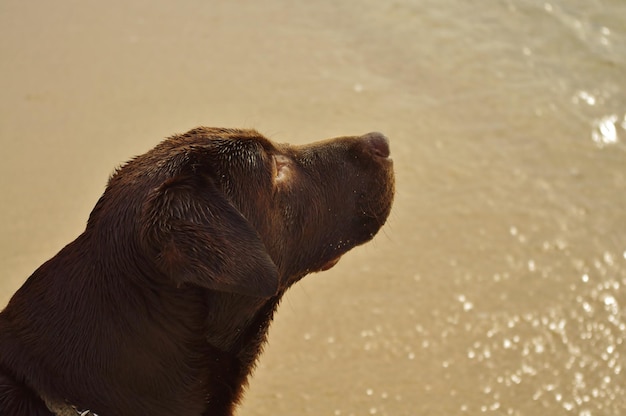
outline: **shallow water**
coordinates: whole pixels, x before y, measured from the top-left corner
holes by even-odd
[[[270,339],[238,415],[446,415],[453,414],[560,415],[621,415],[626,411],[626,4],[622,0],[505,1],[427,0],[293,3],[284,1],[254,2],[132,2],[4,2],[0,7],[0,136],[4,156],[0,171],[0,257],[2,305],[32,271],[80,232],[114,165],[153,146],[161,137],[199,125],[254,127],[278,141],[300,143],[328,137],[379,130],[390,136],[398,180],[396,203],[388,224],[373,242],[348,254],[333,270],[307,278],[286,295],[270,333]]]

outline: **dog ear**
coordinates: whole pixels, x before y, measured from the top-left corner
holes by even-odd
[[[259,297],[271,297],[278,292],[278,271],[258,234],[244,217],[225,197],[209,177],[197,173],[180,175],[169,180],[153,191],[144,208],[143,240],[155,255],[157,267],[173,279],[176,284],[193,284],[213,290]]]

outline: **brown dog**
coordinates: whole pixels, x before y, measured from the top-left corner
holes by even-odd
[[[371,239],[384,223],[391,209],[394,180],[387,139],[380,133],[334,139],[305,146],[276,145],[255,131],[199,128],[167,140],[115,171],[90,216],[84,232],[33,273],[0,314],[0,416],[67,414],[87,410],[102,416],[231,415],[265,339],[270,321],[284,291],[308,273],[329,269],[348,250]]]

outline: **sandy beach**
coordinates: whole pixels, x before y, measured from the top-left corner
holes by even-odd
[[[461,0],[381,2],[197,1],[22,2],[7,0],[0,6],[0,139],[3,162],[0,166],[0,302],[3,306],[31,272],[80,233],[113,168],[170,136],[200,125],[254,128],[277,142],[300,143],[379,130],[389,136],[397,177],[397,198],[388,224],[371,244],[354,250],[329,272],[310,276],[289,291],[279,310],[266,348],[238,414],[242,416],[281,415],[412,415],[486,414],[615,415],[626,412],[626,291],[626,93],[626,10],[620,0],[535,2],[530,0],[487,1],[472,5]]]

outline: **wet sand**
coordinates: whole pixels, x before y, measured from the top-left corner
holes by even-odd
[[[564,415],[616,415],[626,412],[626,125],[626,10],[620,0],[535,2],[530,0],[486,1],[478,5],[459,0],[339,3],[324,0],[308,4],[274,0],[266,2],[82,2],[50,3],[6,1],[0,7],[0,138],[4,155],[0,170],[0,304],[4,304],[32,271],[80,233],[113,168],[169,135],[200,125],[255,128],[278,142],[302,143],[342,135],[381,131],[390,137],[397,175],[397,199],[388,224],[372,243],[354,250],[329,272],[308,277],[287,294],[270,331],[270,339],[238,415],[447,415],[451,414]]]

